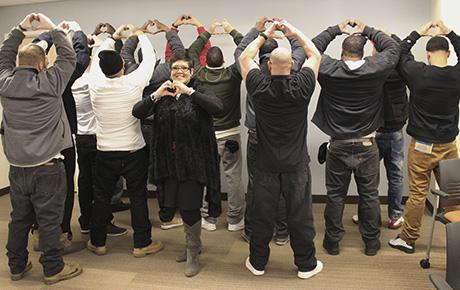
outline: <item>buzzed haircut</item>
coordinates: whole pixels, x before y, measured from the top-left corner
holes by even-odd
[[[193,68],[193,63],[191,59],[192,58],[189,58],[186,52],[177,52],[173,53],[169,61],[170,67],[176,62],[179,61],[183,61],[187,63],[189,67],[189,68]]]
[[[223,65],[224,61],[223,53],[219,47],[213,46],[208,51],[206,57],[206,64],[210,67],[219,67]]]
[[[263,56],[262,55],[271,53],[274,49],[278,48],[278,44],[276,40],[269,38],[271,39],[267,39],[259,50],[259,56]]]
[[[342,46],[342,55],[344,55],[352,57],[358,57],[362,58],[364,54],[364,47],[366,43],[367,39],[364,36],[360,35],[352,35],[350,36],[349,36],[343,41]]]
[[[426,47],[426,51],[430,52],[441,51],[449,51],[449,46],[448,42],[444,37],[438,36],[434,36],[427,42]]]
[[[35,67],[39,65],[39,63],[43,63],[45,66],[46,60],[46,55],[44,50],[40,46],[33,44],[28,44],[20,49],[18,53],[18,65],[23,66],[30,66]]]

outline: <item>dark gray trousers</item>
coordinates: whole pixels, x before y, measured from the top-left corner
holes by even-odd
[[[39,260],[43,267],[45,276],[52,276],[58,273],[63,269],[64,265],[62,257],[63,251],[62,244],[60,243],[61,225],[63,218],[66,195],[66,175],[64,165],[61,160],[55,160],[45,165],[28,168],[10,166],[9,176],[10,184],[10,197],[12,206],[11,219],[9,226],[8,239],[6,248],[11,273],[16,274],[23,271],[28,261],[28,253],[27,249],[29,230],[36,219],[39,229],[40,242],[43,252]]]
[[[306,164],[304,169],[299,171],[283,173],[274,173],[261,171],[256,168],[254,179],[253,203],[251,205],[251,217],[252,233],[250,237],[250,263],[258,270],[263,270],[268,261],[270,251],[269,244],[272,238],[278,210],[280,202],[280,195],[284,195],[284,198],[287,211],[287,218],[288,228],[290,235],[290,244],[294,254],[294,262],[300,271],[309,271],[314,269],[317,265],[314,242],[315,232],[313,221],[311,187],[311,175],[309,166]]]

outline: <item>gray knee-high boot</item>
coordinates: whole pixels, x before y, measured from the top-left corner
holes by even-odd
[[[201,221],[194,223],[194,225],[190,226],[184,223],[184,230],[186,237],[186,246],[187,258],[185,266],[185,270],[184,272],[185,276],[190,277],[194,276],[199,273],[200,269],[199,260],[199,254],[201,247]]]

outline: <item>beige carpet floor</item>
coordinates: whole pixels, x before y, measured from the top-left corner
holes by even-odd
[[[443,225],[437,224],[431,261],[431,269],[425,270],[420,268],[419,262],[424,256],[428,234],[429,216],[424,217],[422,238],[417,242],[417,252],[411,256],[388,247],[387,241],[396,235],[397,231],[382,228],[382,248],[376,257],[366,257],[363,252],[363,245],[356,225],[352,224],[351,217],[356,211],[356,205],[347,205],[344,214],[344,222],[346,234],[341,244],[341,252],[339,256],[329,256],[320,246],[324,233],[323,204],[313,204],[317,233],[316,240],[317,258],[325,264],[323,272],[309,280],[297,279],[290,246],[278,246],[272,243],[270,260],[264,276],[254,277],[244,266],[244,261],[248,254],[248,244],[241,239],[240,233],[227,231],[224,216],[219,219],[218,230],[214,232],[203,231],[204,252],[201,256],[202,272],[194,278],[186,278],[183,274],[184,264],[176,263],[174,259],[184,245],[183,228],[178,228],[166,231],[159,229],[156,200],[150,200],[150,216],[153,223],[153,237],[165,243],[165,249],[158,254],[139,259],[132,257],[132,229],[126,236],[109,238],[107,244],[109,252],[106,256],[99,257],[85,250],[66,255],[65,260],[80,263],[85,271],[79,277],[50,286],[45,286],[42,282],[42,269],[38,261],[39,253],[30,250],[30,257],[34,268],[19,282],[10,282],[6,256],[2,255],[0,266],[0,289],[99,289],[103,290],[122,289],[310,289],[433,289],[428,277],[429,272],[445,276],[445,230]],[[0,197],[0,247],[5,250],[10,208],[9,195]],[[77,243],[88,238],[80,234],[77,220],[79,211],[77,201],[73,221],[74,241]],[[117,225],[130,226],[129,212],[116,213]],[[382,206],[382,220],[386,221],[386,206]]]

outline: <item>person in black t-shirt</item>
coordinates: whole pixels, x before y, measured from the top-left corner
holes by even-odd
[[[407,132],[412,138],[408,150],[409,192],[409,197],[405,207],[404,223],[400,235],[388,242],[391,246],[407,253],[415,253],[415,241],[419,238],[422,218],[425,206],[426,196],[429,189],[432,170],[439,184],[439,160],[459,158],[455,139],[458,134],[460,83],[460,37],[441,21],[432,22],[430,21],[414,31],[401,42],[401,58],[399,68],[400,73],[410,90],[409,117]],[[431,37],[426,46],[428,65],[422,62],[416,62],[410,52],[412,47],[421,36],[430,36],[432,28],[439,28],[440,36]],[[458,60],[456,65],[452,66],[447,65],[450,53],[448,40],[442,36],[447,36],[454,48]]]
[[[256,125],[259,141],[257,146],[256,169],[254,179],[254,192],[252,214],[252,224],[253,230],[250,240],[250,255],[246,260],[246,267],[255,275],[263,275],[269,256],[269,243],[272,237],[281,193],[284,195],[287,208],[287,216],[293,250],[299,278],[307,279],[320,272],[323,266],[315,257],[315,247],[313,241],[315,234],[311,204],[311,178],[306,138],[308,105],[315,86],[315,81],[319,68],[320,54],[313,44],[297,29],[285,21],[275,21],[268,29],[248,45],[239,58],[242,76],[246,83],[248,95],[252,100],[257,118]],[[294,36],[299,40],[308,58],[300,72],[291,74],[292,58],[290,51],[284,48],[277,48],[272,51],[268,64],[270,75],[265,75],[254,61],[257,52],[267,39],[276,37],[276,30],[282,30],[285,36]]]
[[[346,20],[338,25],[329,27],[312,40],[320,51],[324,52],[329,44],[335,37],[344,33],[349,34],[346,27],[355,27],[357,32],[349,36],[343,41],[341,59],[335,59],[323,53],[318,80],[322,88],[319,96],[317,108],[312,120],[319,128],[331,138],[326,161],[326,177],[327,201],[324,215],[326,227],[323,246],[330,255],[339,255],[339,244],[345,233],[342,220],[345,199],[353,172],[357,186],[359,197],[358,213],[359,219],[359,230],[365,245],[365,254],[369,256],[376,255],[380,248],[380,233],[381,221],[378,191],[379,179],[379,151],[374,137],[377,129],[383,125],[383,86],[390,73],[396,66],[399,60],[399,45],[384,33],[355,20]],[[373,56],[363,58],[366,37],[373,41],[380,52]]]

